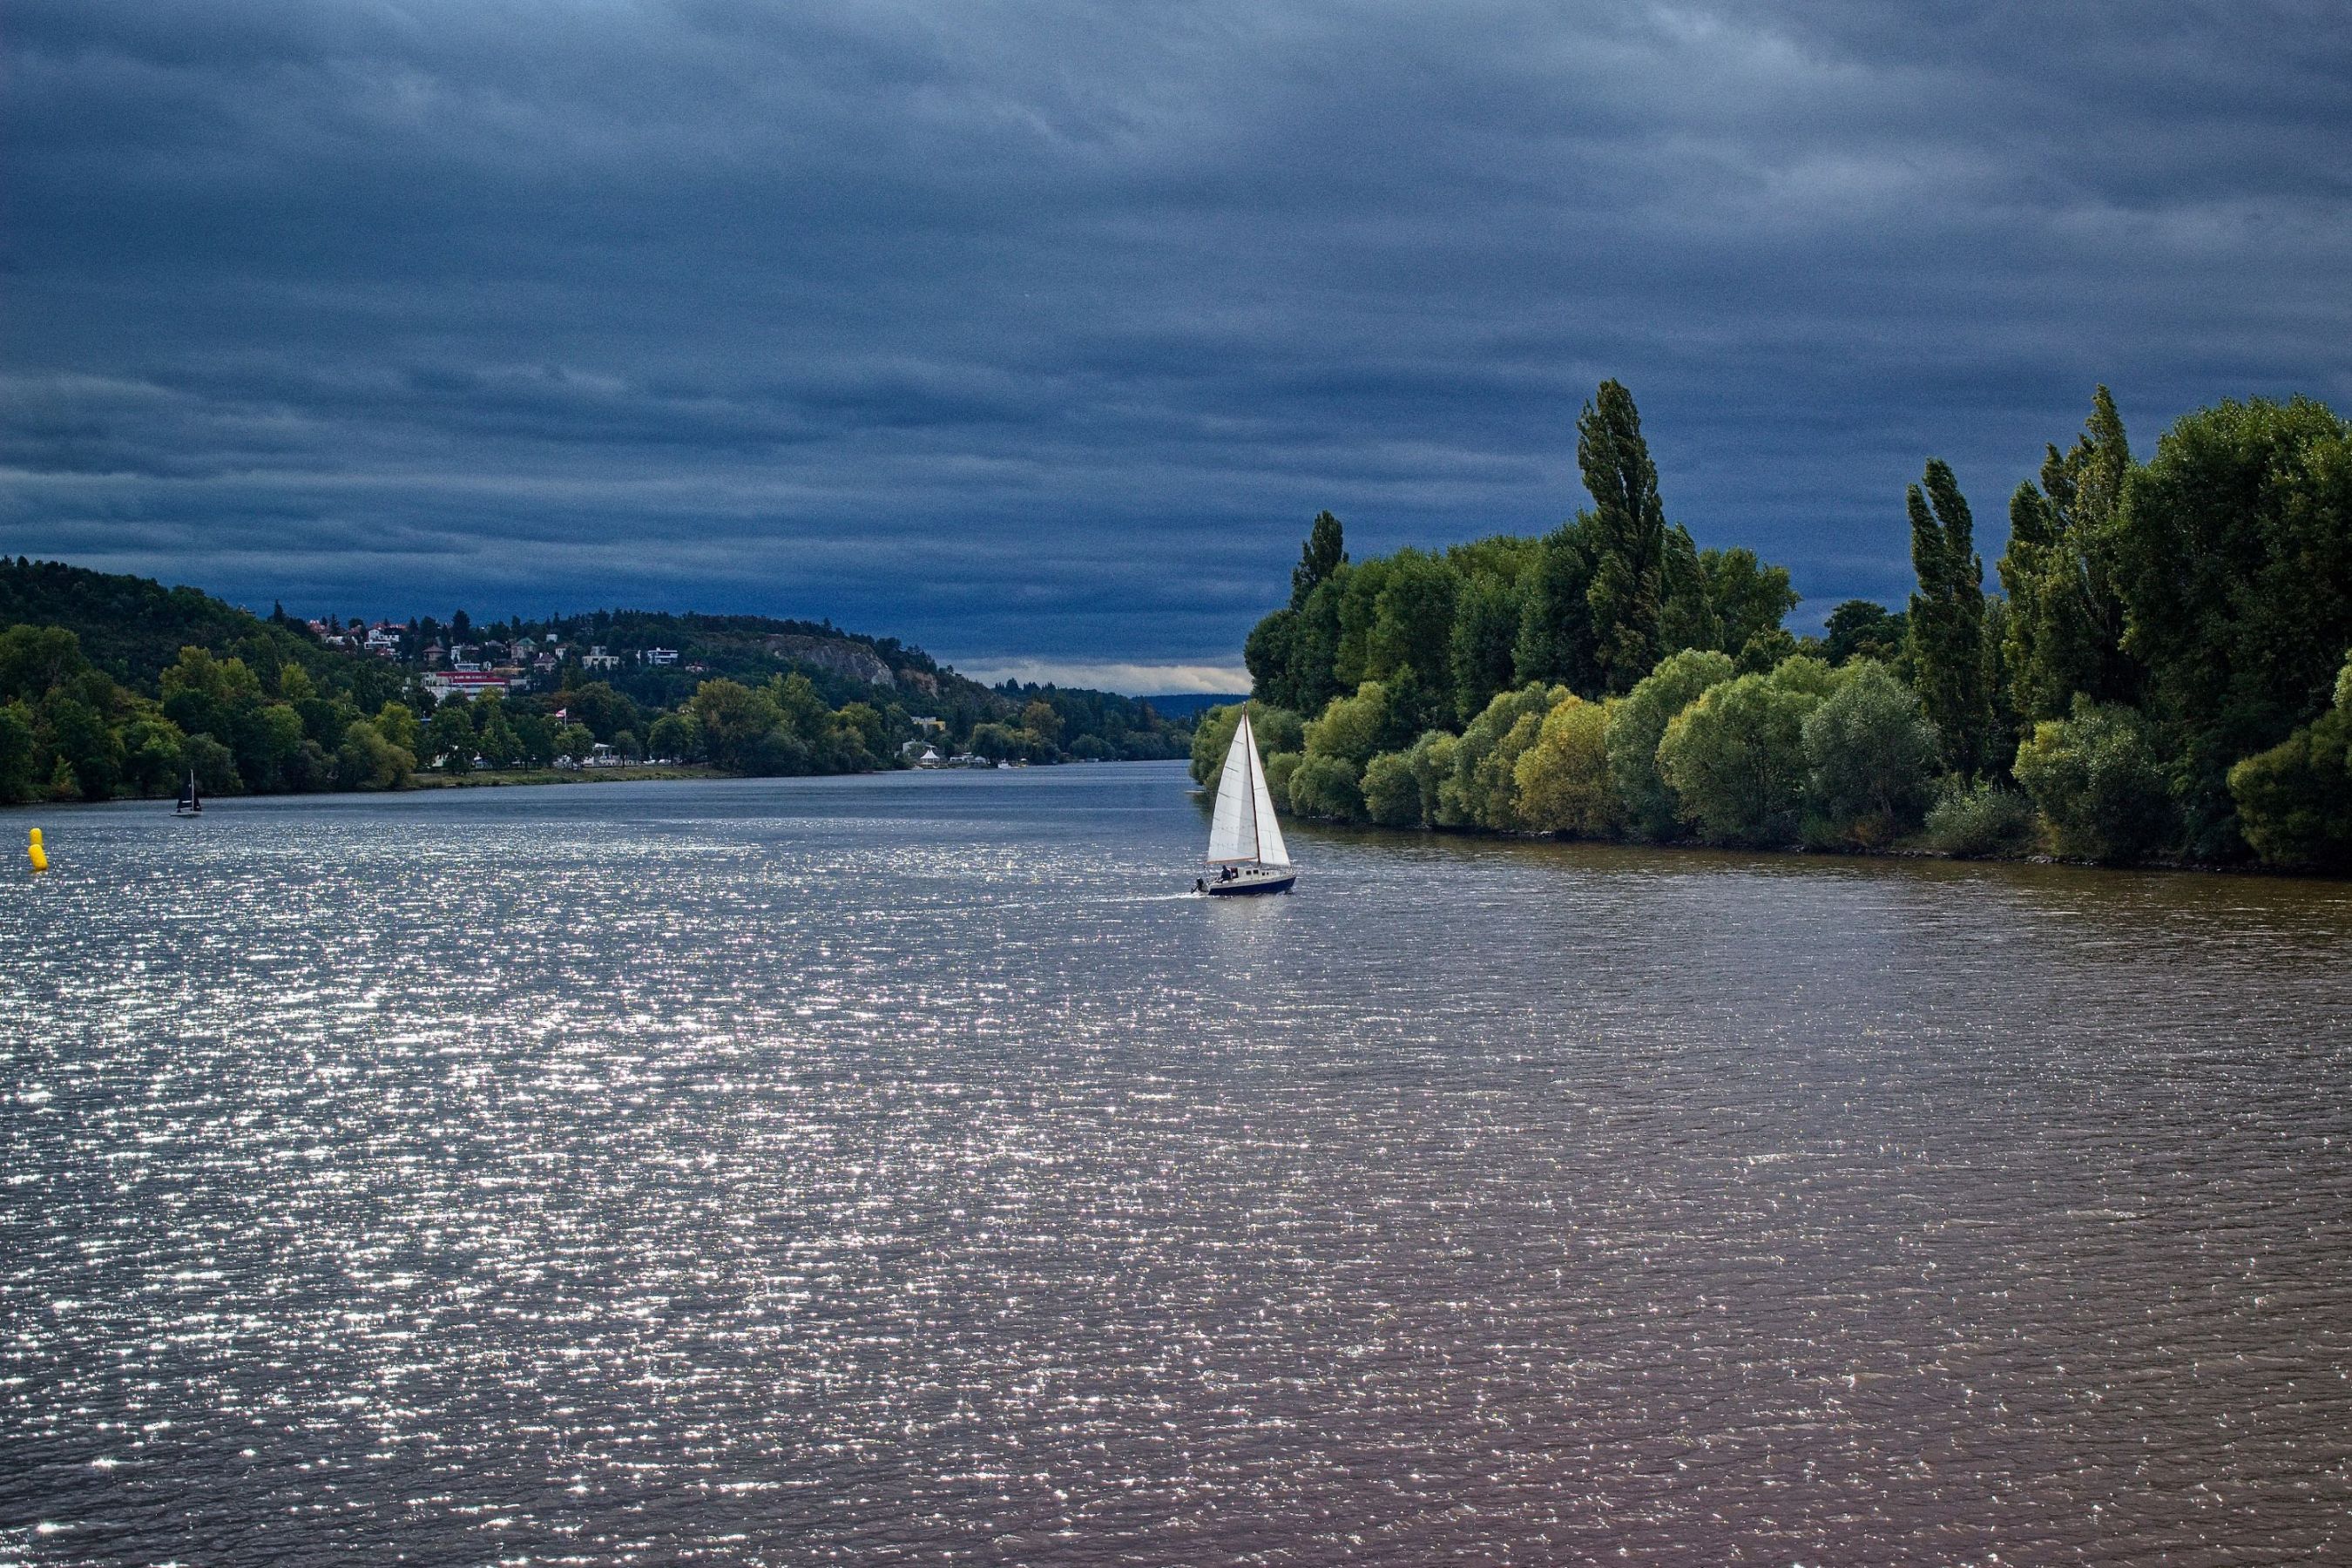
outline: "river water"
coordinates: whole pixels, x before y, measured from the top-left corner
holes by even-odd
[[[2235,1563],[2352,1561],[2352,884],[1294,832],[1303,890],[1250,902],[1188,896],[1206,820],[1173,763],[1015,772],[226,802],[186,822],[154,805],[15,813],[0,910],[0,1563]],[[22,872],[22,831],[39,825],[56,869]]]

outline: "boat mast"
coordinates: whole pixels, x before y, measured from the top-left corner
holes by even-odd
[[[1253,731],[1245,708],[1242,721],[1241,735],[1246,746],[1245,767],[1247,773],[1245,781],[1250,786],[1250,808],[1253,837],[1253,863],[1263,865],[1261,832],[1256,808],[1257,788],[1256,768],[1260,765]]]

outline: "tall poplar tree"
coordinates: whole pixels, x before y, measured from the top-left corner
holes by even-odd
[[[1253,678],[1253,691],[1257,700],[1313,716],[1338,689],[1332,672],[1339,636],[1338,611],[1348,565],[1340,521],[1326,510],[1316,516],[1293,574],[1291,603],[1263,618],[1248,636],[1244,660]]]
[[[1916,680],[1927,716],[1937,726],[1946,766],[1962,776],[1975,776],[2000,760],[1988,756],[1991,720],[1983,644],[1985,612],[1981,561],[1974,552],[1972,516],[1950,468],[1940,459],[1929,459],[1920,484],[1906,487],[1906,502],[1918,590],[1909,600],[1908,623]]]
[[[1660,656],[1660,620],[1666,595],[1666,527],[1655,468],[1642,434],[1638,412],[1629,390],[1613,379],[1603,382],[1579,418],[1578,463],[1595,506],[1588,529],[1593,544],[1593,570],[1588,595],[1597,657],[1607,690],[1623,692],[1649,673]]]
[[[2115,518],[2132,461],[2122,422],[2107,387],[2095,388],[2093,411],[2074,447],[2063,454],[2049,446],[2037,486],[2022,482],[2010,502],[2011,541],[1997,570],[2011,604],[2003,651],[2009,675],[2009,694],[2021,721],[2063,719],[2078,693],[2104,702],[2137,702],[2146,673],[2122,648],[2125,606],[2114,582]]]
[[[1303,545],[1300,563],[1294,569],[1290,609],[1302,611],[1315,588],[1333,576],[1340,565],[1347,562],[1341,521],[1325,510],[1314,519],[1308,537]]]

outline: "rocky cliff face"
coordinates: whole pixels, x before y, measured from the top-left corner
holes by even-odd
[[[887,663],[868,647],[856,643],[805,635],[771,635],[763,639],[769,654],[781,660],[796,661],[874,685],[893,686],[897,682]]]

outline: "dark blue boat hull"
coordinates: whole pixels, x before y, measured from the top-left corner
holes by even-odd
[[[1208,880],[1205,885],[1206,892],[1213,897],[1231,897],[1281,893],[1290,891],[1297,880],[1297,871],[1291,870],[1276,875],[1261,876],[1244,875],[1230,881]]]

